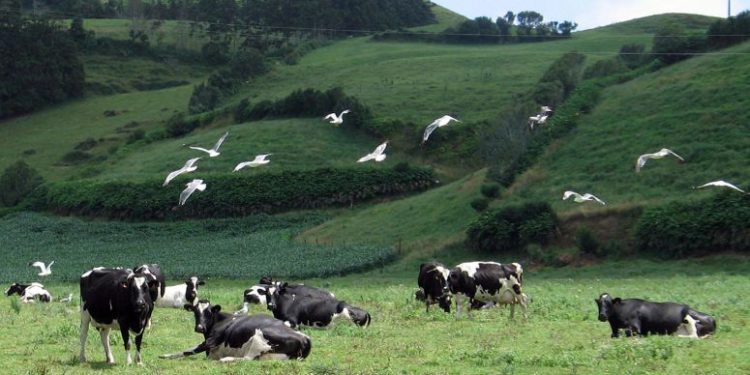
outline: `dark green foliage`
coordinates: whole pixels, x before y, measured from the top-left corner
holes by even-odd
[[[205,112],[214,109],[218,103],[222,95],[222,93],[219,88],[208,84],[201,83],[194,87],[194,89],[189,101],[188,110],[190,114],[195,114]]]
[[[487,211],[469,225],[466,232],[468,245],[475,250],[493,253],[497,252],[518,251],[530,243],[544,243],[554,234],[557,218],[547,202],[529,202],[523,204],[504,207]]]
[[[148,81],[132,81],[131,83],[133,87],[140,91],[159,90],[167,88],[180,86],[190,84],[189,81],[180,80],[176,80],[154,81],[150,80]]]
[[[16,206],[19,203],[35,189],[43,183],[43,179],[36,171],[23,161],[19,161],[8,166],[0,177],[0,205],[8,207]]]
[[[145,131],[142,129],[136,129],[128,135],[126,142],[129,144],[133,143],[137,141],[145,138]]]
[[[60,161],[60,164],[65,165],[75,165],[83,163],[91,160],[92,156],[91,154],[85,151],[75,150],[64,154]]]
[[[735,191],[724,191],[710,198],[692,202],[676,202],[657,207],[646,209],[637,224],[636,231],[637,246],[640,252],[664,258],[679,258],[687,256],[706,255],[716,251],[727,251],[750,252],[750,195],[739,193]]]
[[[627,71],[628,68],[623,63],[620,58],[613,58],[598,61],[585,69],[583,76],[584,79],[588,79],[608,76],[621,73]]]
[[[406,170],[353,168],[343,169],[326,168],[309,171],[289,171],[253,175],[233,174],[204,176],[207,186],[206,192],[195,192],[184,206],[178,206],[178,198],[185,185],[179,178],[167,187],[162,187],[162,179],[137,182],[103,182],[81,181],[53,183],[48,185],[48,191],[35,199],[35,208],[58,213],[137,220],[172,218],[217,217],[242,216],[257,213],[273,213],[299,209],[314,209],[326,207],[348,205],[377,197],[389,196],[424,190],[436,184],[432,170],[411,167]]]
[[[0,22],[0,80],[0,119],[32,111],[47,105],[68,99],[83,96],[84,76],[83,66],[78,57],[76,46],[68,33],[62,30],[60,26],[49,21],[35,20],[23,20],[19,18],[8,22]]]
[[[480,190],[482,195],[488,198],[496,198],[499,196],[500,190],[500,185],[496,183],[492,182],[488,183],[486,183],[481,186]]]
[[[750,10],[745,10],[734,17],[730,17],[726,19],[720,19],[714,22],[707,30],[707,46],[711,49],[721,49],[746,41],[750,36]]]
[[[187,119],[184,113],[180,112],[175,114],[167,120],[165,128],[166,132],[169,137],[179,137],[187,134],[191,132],[195,129],[200,126],[200,121],[196,118]]]
[[[618,55],[620,60],[630,69],[634,69],[641,66],[649,61],[649,57],[645,51],[645,46],[641,44],[626,44],[621,47]]]
[[[585,60],[585,55],[575,52],[569,52],[559,58],[549,67],[540,80],[540,83],[546,83],[557,82],[561,85],[563,92],[563,98],[566,98],[576,86],[580,80]],[[556,106],[558,103],[542,103],[546,105]]]
[[[230,59],[229,52],[229,46],[228,42],[220,41],[221,42],[214,41],[210,41],[202,46],[201,51],[204,60],[207,64],[212,65],[219,65],[227,63]]]
[[[95,139],[91,138],[87,138],[87,139],[81,142],[74,147],[74,150],[85,151],[87,151],[95,147],[98,143]]]
[[[484,197],[480,197],[473,199],[470,203],[471,207],[478,212],[482,212],[482,211],[486,210],[489,205],[489,199],[488,199]]]
[[[234,110],[233,117],[235,123],[240,123],[246,120],[246,113],[248,113],[252,107],[249,98],[244,98],[240,102]]]
[[[655,57],[663,63],[668,65],[690,58],[694,54],[706,51],[706,40],[704,36],[698,34],[692,35],[688,35],[683,27],[676,23],[669,23],[661,26],[654,35],[654,40],[651,52],[657,56]]]
[[[597,255],[599,254],[600,244],[591,231],[585,227],[581,227],[576,231],[575,236],[575,241],[578,248],[583,254]]]

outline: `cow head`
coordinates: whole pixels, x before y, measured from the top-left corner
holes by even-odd
[[[208,300],[201,300],[196,304],[185,304],[184,306],[185,310],[193,312],[195,319],[195,332],[206,335],[211,332],[214,324],[219,317],[219,314],[221,310],[221,306],[219,305],[212,306]]]
[[[273,284],[273,280],[271,276],[264,276],[259,280],[259,284],[267,285],[271,285]]]
[[[608,293],[604,293],[599,296],[599,299],[595,299],[598,309],[598,319],[603,322],[608,320],[612,312],[613,306],[621,301],[620,298],[612,298]]]
[[[185,298],[191,305],[195,305],[198,301],[198,295],[197,291],[199,286],[205,285],[204,281],[198,279],[198,277],[193,276],[185,281],[186,287],[186,293]]]
[[[285,297],[289,295],[288,287],[288,283],[284,282],[285,283],[279,283],[274,287],[268,290],[267,297],[267,308],[271,311],[276,311],[281,308],[280,304],[282,304]]]
[[[20,283],[13,283],[5,292],[6,296],[10,296],[14,294],[22,295],[27,286],[19,284]]]
[[[161,272],[157,264],[144,264],[134,269],[133,273],[141,273],[148,276],[152,279],[158,281],[149,284],[149,290],[150,296],[152,301],[156,301],[163,292],[161,289],[165,287],[159,282],[156,274]]]
[[[149,273],[130,273],[125,280],[120,283],[121,288],[126,289],[128,294],[129,301],[137,313],[141,313],[149,311],[153,308],[153,301],[151,297],[151,292],[155,287],[158,288],[159,283],[153,275]]]
[[[264,284],[260,284],[258,285],[254,285],[249,288],[245,290],[243,296],[244,302],[255,304],[268,305],[268,296],[273,293],[274,287]]]

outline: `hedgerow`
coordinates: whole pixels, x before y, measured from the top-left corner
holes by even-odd
[[[248,176],[239,174],[196,176],[189,178],[203,178],[207,186],[206,191],[194,193],[183,207],[178,205],[178,199],[187,178],[182,176],[166,187],[162,187],[162,180],[94,182],[85,180],[51,183],[34,191],[29,204],[33,209],[66,214],[136,220],[243,216],[258,213],[274,213],[299,209],[311,209],[347,205],[374,198],[402,194],[427,189],[436,183],[433,171],[429,169],[409,167],[396,169],[341,168],[326,168],[309,171],[287,171]]]
[[[537,243],[544,244],[553,234],[557,224],[557,217],[547,202],[528,202],[519,205],[515,205],[494,209],[486,212],[470,223],[466,231],[468,245],[475,250],[493,253],[519,250],[529,243]]]
[[[636,240],[639,252],[665,258],[678,258],[686,256],[707,255],[714,251],[727,251],[750,252],[750,196],[731,191],[717,195],[711,198],[692,202],[676,202],[657,207],[649,208],[645,210],[636,227]]]

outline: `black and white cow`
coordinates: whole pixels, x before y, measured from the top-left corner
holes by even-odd
[[[17,293],[23,303],[33,303],[37,301],[44,302],[50,302],[52,298],[51,294],[46,290],[42,284],[34,282],[35,283],[27,284],[13,283],[5,292],[6,296],[10,296]]]
[[[82,305],[81,312],[81,328],[80,339],[81,349],[79,358],[81,362],[86,362],[85,351],[89,323],[98,329],[104,349],[107,363],[114,363],[114,358],[110,349],[109,334],[111,329],[120,329],[127,356],[127,364],[132,363],[129,337],[131,333],[135,335],[136,351],[136,363],[143,364],[140,352],[144,330],[153,310],[153,303],[150,292],[156,287],[158,282],[152,274],[136,273],[129,269],[115,268],[103,268],[99,267],[86,272],[80,277],[80,292]]]
[[[595,301],[598,308],[598,319],[603,322],[608,320],[612,332],[611,337],[618,337],[621,329],[625,331],[626,336],[646,336],[650,334],[674,334],[691,337],[702,337],[713,332],[715,328],[715,320],[709,316],[691,309],[690,307],[684,304],[669,302],[653,302],[640,299],[629,299],[613,298],[607,293],[603,293]]]
[[[154,284],[150,287],[150,291],[152,300],[155,303],[164,296],[165,292],[166,284],[166,279],[164,274],[158,264],[144,264],[134,268],[133,273],[151,274],[155,279],[158,283]],[[182,305],[178,306],[181,307]]]
[[[460,316],[462,297],[468,297],[470,304],[475,301],[490,302],[497,304],[509,304],[511,308],[510,317],[513,318],[515,305],[521,305],[523,316],[527,316],[528,297],[522,291],[521,282],[523,270],[520,264],[516,263],[505,265],[494,262],[467,262],[458,265],[450,270],[448,281],[449,290],[456,296],[456,318]]]
[[[189,277],[184,283],[170,286],[166,286],[165,277],[158,264],[145,264],[134,269],[134,273],[149,273],[155,276],[159,283],[159,287],[152,291],[152,298],[156,307],[181,308],[187,303],[194,304],[198,302],[198,287],[206,284],[196,276]]]
[[[417,283],[419,288],[416,293],[416,298],[425,302],[427,313],[431,304],[437,304],[446,312],[450,313],[451,300],[451,296],[448,285],[448,278],[450,271],[442,264],[438,262],[421,263]]]
[[[197,305],[187,304],[183,308],[194,313],[195,319],[195,331],[204,335],[204,341],[194,348],[178,353],[164,355],[160,357],[170,359],[186,357],[203,352],[207,354],[208,358],[225,362],[229,361],[261,359],[304,359],[309,355],[311,348],[311,341],[309,337],[286,326],[283,322],[267,315],[239,316],[221,312],[221,305],[211,306],[208,301],[202,300]]]
[[[350,305],[329,296],[314,296],[295,294],[295,288],[289,288],[285,282],[273,288],[273,293],[267,296],[267,306],[276,318],[283,321],[293,328],[303,325],[315,327],[328,327],[337,317],[343,317],[360,326],[367,326],[371,321],[371,315],[364,310]]]
[[[247,289],[243,293],[243,309],[235,313],[247,313],[249,304],[259,304],[265,306],[268,304],[268,298],[274,291],[277,286],[284,282],[276,281],[274,282],[272,278],[267,275],[260,279],[259,284],[254,285]],[[324,289],[308,286],[301,284],[287,284],[287,288],[294,294],[299,296],[325,298],[335,299],[335,295]]]

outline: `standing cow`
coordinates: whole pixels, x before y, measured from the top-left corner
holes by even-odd
[[[603,322],[608,321],[612,330],[611,337],[615,338],[619,336],[621,328],[629,338],[631,335],[644,336],[651,334],[676,334],[692,337],[702,337],[713,332],[715,328],[715,321],[711,317],[696,311],[684,304],[669,302],[653,302],[640,299],[629,299],[613,298],[607,293],[603,293],[595,301],[598,308],[598,319]]]
[[[311,341],[309,337],[286,326],[283,322],[267,315],[239,316],[221,312],[221,305],[212,306],[207,300],[201,300],[197,305],[187,304],[183,308],[194,313],[195,319],[195,331],[204,335],[204,341],[192,349],[172,354],[162,355],[161,358],[174,359],[205,352],[209,358],[224,362],[242,360],[265,359],[304,359],[309,355],[311,348]]]
[[[81,349],[79,358],[81,362],[86,362],[85,349],[89,323],[99,330],[106,357],[107,363],[114,363],[114,358],[110,349],[109,334],[111,329],[120,329],[127,356],[127,363],[132,364],[129,338],[131,333],[135,335],[136,351],[136,362],[142,366],[141,347],[144,330],[150,318],[153,308],[153,303],[150,292],[159,284],[152,274],[136,273],[129,269],[109,269],[100,267],[86,272],[80,277],[81,313],[81,324],[80,341]]]
[[[449,290],[456,296],[456,318],[460,317],[462,297],[468,297],[470,303],[477,301],[511,305],[510,317],[513,318],[515,305],[520,304],[524,317],[527,316],[528,297],[522,292],[521,285],[523,270],[520,264],[516,263],[506,265],[494,262],[469,262],[459,264],[450,271],[448,279]]]
[[[450,313],[451,297],[448,285],[448,279],[450,271],[442,264],[438,262],[421,263],[417,283],[419,288],[416,293],[416,298],[425,302],[427,313],[431,304],[438,304],[445,312]]]

